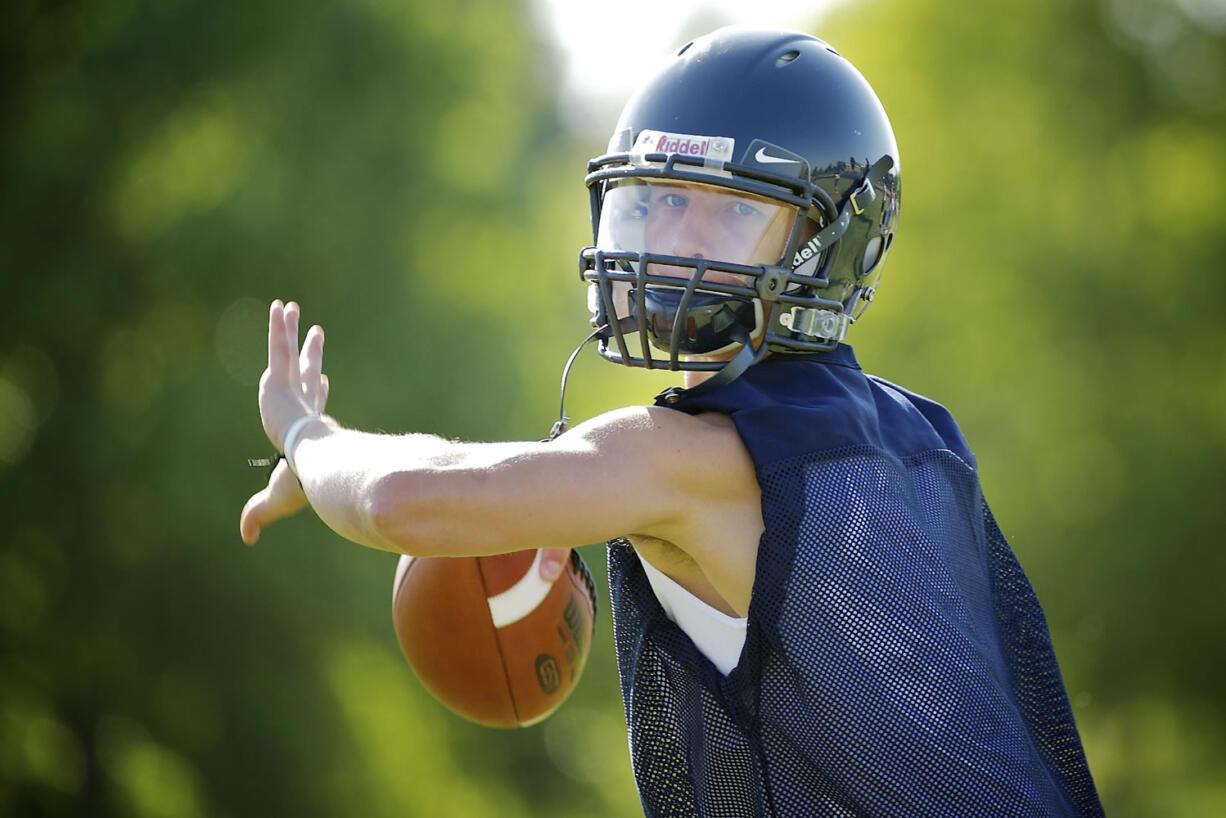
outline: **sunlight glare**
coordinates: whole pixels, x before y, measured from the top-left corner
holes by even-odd
[[[598,0],[535,0],[536,12],[549,29],[563,62],[563,78],[558,89],[563,117],[568,127],[579,133],[591,136],[609,131],[625,98],[650,74],[657,64],[687,39],[720,26],[733,24],[796,29],[815,33],[814,26],[828,10],[848,0],[759,0],[751,5],[733,0],[679,0],[665,4],[656,0],[621,0],[615,3]]]

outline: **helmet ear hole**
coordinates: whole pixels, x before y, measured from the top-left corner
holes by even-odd
[[[882,254],[884,242],[882,237],[878,236],[869,240],[866,246],[861,267],[861,275],[867,274],[876,265]]]

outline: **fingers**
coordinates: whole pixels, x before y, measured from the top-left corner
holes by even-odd
[[[285,383],[288,357],[285,334],[284,304],[278,299],[270,304],[268,334],[268,368],[269,378],[272,383],[279,385]]]
[[[322,380],[322,360],[324,340],[323,329],[316,324],[308,332],[299,359],[299,365],[300,377],[304,396],[308,405],[316,411],[322,411],[319,406],[319,397]]]
[[[322,365],[323,329],[317,326],[312,328],[300,352],[298,342],[301,311],[300,306],[295,302],[284,303],[278,299],[270,304],[268,338],[268,371],[274,384],[298,387],[306,392],[309,403],[317,402],[318,378]],[[313,335],[316,339],[312,348]]]
[[[326,405],[330,387],[328,376],[321,374],[320,379],[320,387],[315,408],[317,412],[322,413],[326,411]]]
[[[301,388],[300,370],[298,365],[299,359],[298,339],[299,335],[300,308],[297,303],[291,301],[284,307],[284,319],[286,344],[287,382],[292,386],[297,386]]]
[[[268,335],[268,367],[261,378],[258,394],[262,424],[270,441],[279,448],[290,424],[304,413],[322,413],[326,404],[328,391],[322,371],[324,332],[320,326],[312,326],[299,350],[298,335],[301,310],[296,302],[285,303],[278,299],[270,304]]]
[[[273,301],[270,307],[268,337],[268,370],[273,383],[279,385],[290,385],[299,383],[297,337],[300,309],[294,301],[284,305],[279,299]]]
[[[540,567],[541,578],[548,582],[552,582],[560,577],[565,567],[566,561],[570,559],[571,548],[549,548],[542,549]]]

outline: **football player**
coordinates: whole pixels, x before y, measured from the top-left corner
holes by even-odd
[[[549,442],[461,443],[426,435],[379,435],[348,429],[324,414],[323,331],[312,327],[299,354],[297,304],[270,306],[268,368],[260,385],[259,408],[268,437],[287,459],[242,511],[241,536],[252,544],[266,525],[309,504],[338,533],[363,545],[417,555],[477,555],[546,547],[558,568],[571,546],[607,540],[615,638],[634,772],[644,810],[651,816],[1037,816],[1102,814],[1038,601],[982,496],[974,455],[948,411],[936,403],[862,371],[845,337],[874,298],[898,224],[901,168],[893,131],[878,98],[860,73],[825,42],[801,33],[728,28],[682,46],[626,105],[606,153],[588,164],[594,239],[580,259],[600,355],[620,365],[680,371],[684,382],[647,405],[618,409],[566,430],[563,419]]]

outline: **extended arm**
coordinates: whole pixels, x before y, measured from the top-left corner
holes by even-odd
[[[608,415],[578,427],[554,442],[458,443],[427,435],[381,435],[348,430],[320,413],[327,395],[327,380],[322,374],[323,330],[313,326],[298,354],[298,306],[275,301],[269,311],[268,368],[261,379],[259,401],[262,422],[269,440],[283,452],[287,430],[297,424],[300,430],[294,439],[297,482],[282,462],[267,487],[249,500],[239,524],[244,541],[254,543],[263,527],[299,510],[309,501],[324,522],[346,538],[371,547],[418,555],[466,555],[499,553],[536,547],[570,547],[653,526],[679,511],[676,482],[649,461],[665,453],[667,430],[658,428],[653,416],[675,423],[684,416],[666,410],[634,409]]]
[[[562,549],[635,533],[673,544],[698,561],[716,586],[742,585],[753,573],[752,556],[761,527],[753,466],[726,416],[692,416],[658,407],[633,407],[608,413],[580,425],[551,442],[459,443],[428,435],[383,435],[347,429],[319,414],[328,385],[320,373],[324,333],[317,327],[309,331],[301,356],[297,352],[298,306],[274,303],[270,311],[269,367],[260,384],[261,418],[270,440],[281,451],[287,430],[305,416],[312,416],[295,437],[293,455],[302,489],[282,464],[266,489],[251,498],[239,523],[244,542],[255,543],[263,527],[310,504],[322,520],[345,538],[369,547],[421,556],[497,554],[532,548]],[[726,547],[729,542],[750,543],[746,553]],[[747,598],[748,586],[735,596]]]
[[[321,519],[343,537],[366,546],[421,556],[485,555],[539,547],[570,547],[637,532],[664,538],[674,517],[684,516],[683,485],[661,485],[666,475],[651,467],[653,459],[667,455],[658,444],[668,435],[659,424],[690,419],[668,411],[638,407],[614,412],[579,426],[552,442],[459,443],[423,434],[401,435],[371,434],[343,428],[325,417],[308,424],[295,444],[294,459],[305,494]]]

